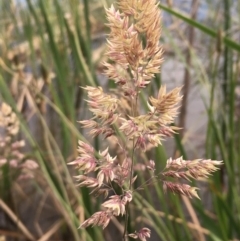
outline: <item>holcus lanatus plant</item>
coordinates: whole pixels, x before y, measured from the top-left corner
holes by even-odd
[[[108,148],[97,153],[91,145],[80,141],[78,151],[80,157],[69,163],[84,173],[76,176],[80,187],[85,186],[93,189],[92,194],[103,195],[106,200],[102,205],[102,210],[95,213],[81,224],[81,228],[97,225],[105,228],[113,216],[125,215],[125,225],[122,240],[126,240],[130,237],[144,241],[150,237],[151,230],[145,227],[129,235],[127,228],[130,204],[138,187],[134,188],[134,183],[137,178],[134,174],[135,165],[140,162],[142,153],[161,144],[162,140],[176,132],[178,128],[171,125],[177,116],[179,104],[182,98],[179,87],[167,92],[165,86],[161,86],[156,97],[150,97],[147,104],[149,109],[148,113],[142,113],[140,95],[145,95],[142,91],[151,81],[155,74],[159,73],[162,61],[162,49],[159,43],[161,31],[161,22],[160,11],[156,0],[122,0],[118,2],[119,11],[112,6],[106,10],[110,29],[107,54],[109,62],[104,64],[106,68],[105,73],[108,78],[114,80],[118,89],[108,94],[100,87],[83,87],[87,92],[89,109],[94,116],[89,120],[80,121],[84,128],[90,128],[90,134],[94,137],[101,135],[104,139],[116,142],[116,155],[112,156]],[[203,160],[199,159],[186,161],[181,158],[167,160],[166,168],[161,173],[155,173],[155,162],[151,160],[145,164],[146,170],[151,173],[151,178],[144,184],[151,184],[151,181],[158,180],[162,183],[164,190],[183,195],[190,198],[195,197],[199,198],[195,187],[182,182],[181,180],[189,181],[193,179],[206,178],[213,172],[217,170],[222,161]]]

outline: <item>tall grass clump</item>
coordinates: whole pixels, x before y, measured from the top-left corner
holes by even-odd
[[[162,61],[162,49],[159,43],[161,31],[161,22],[159,6],[155,0],[147,0],[137,1],[123,0],[118,3],[119,10],[115,9],[113,5],[107,10],[108,25],[110,29],[107,54],[109,62],[104,64],[106,76],[114,81],[117,87],[108,94],[100,87],[87,86],[82,88],[88,93],[88,107],[93,115],[91,119],[80,121],[84,128],[90,128],[90,135],[94,137],[98,136],[104,140],[109,141],[106,150],[94,150],[91,144],[79,140],[78,152],[79,156],[75,161],[68,163],[74,166],[84,173],[76,176],[80,187],[94,188],[91,193],[97,196],[103,195],[102,210],[95,213],[81,224],[81,228],[98,225],[106,228],[113,217],[124,216],[122,237],[123,241],[128,240],[128,236],[135,239],[145,240],[150,237],[151,232],[149,228],[143,227],[134,232],[129,231],[129,219],[135,195],[141,190],[156,182],[162,183],[163,190],[183,195],[189,198],[198,197],[196,188],[188,184],[192,178],[196,180],[206,178],[221,165],[223,161],[215,161],[208,159],[185,160],[181,157],[167,160],[164,170],[156,171],[154,163],[162,160],[144,160],[143,156],[146,152],[161,144],[162,140],[176,133],[179,128],[171,125],[177,116],[180,102],[182,98],[180,94],[181,88],[177,87],[168,93],[165,86],[161,86],[156,97],[150,96],[147,104],[149,111],[143,112],[141,96],[145,96],[144,89],[151,83],[151,79],[159,72]],[[135,173],[140,163],[146,179],[140,181]],[[115,149],[111,148],[114,143]]]

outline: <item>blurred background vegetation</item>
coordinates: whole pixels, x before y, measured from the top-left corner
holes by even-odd
[[[98,209],[101,202],[94,198],[89,197],[89,191],[84,188],[76,188],[73,178],[74,171],[68,168],[67,163],[76,157],[77,139],[85,139],[77,121],[85,119],[89,114],[84,101],[85,95],[79,86],[92,85],[100,85],[106,88],[114,88],[113,84],[104,77],[101,62],[104,58],[107,30],[104,7],[110,6],[113,0],[0,0],[0,102],[7,102],[16,113],[20,122],[21,131],[16,138],[26,140],[24,154],[37,161],[39,166],[32,179],[20,180],[10,172],[8,163],[0,166],[0,240],[64,240],[85,241],[121,240],[122,220],[113,219],[110,227],[103,231],[99,228],[77,229],[82,221]],[[161,73],[156,76],[148,90],[148,95],[154,95],[161,84],[166,84],[168,89],[183,85],[184,97],[177,124],[183,128],[178,135],[157,148],[153,152],[147,153],[147,157],[156,160],[158,171],[163,168],[168,157],[205,158],[224,160],[224,166],[208,181],[199,182],[201,200],[193,200],[163,193],[161,185],[156,184],[135,196],[131,211],[130,228],[134,231],[137,226],[144,224],[153,230],[151,241],[196,240],[240,240],[240,60],[240,0],[162,0],[159,6],[162,10],[163,27],[161,41],[164,51],[164,60]],[[100,140],[94,140],[96,149],[100,149]]]

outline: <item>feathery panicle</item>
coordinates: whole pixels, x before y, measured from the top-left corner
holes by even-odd
[[[104,93],[102,88],[100,87],[97,88],[95,87],[88,86],[84,88],[87,91],[89,100],[87,100],[89,106],[89,110],[93,113],[94,116],[93,119],[97,119],[101,120],[101,125],[112,124],[115,122],[118,117],[118,115],[113,113],[117,110],[118,104],[118,99],[115,97]]]
[[[205,178],[212,174],[214,172],[218,170],[219,168],[218,166],[222,165],[224,163],[221,161],[217,161],[208,159],[206,160],[201,159],[197,159],[190,161],[186,161],[182,159],[182,157],[172,160],[172,158],[168,159],[167,162],[166,168],[171,170],[164,173],[162,173],[166,176],[170,176],[181,177],[185,179],[192,178],[197,179],[201,178]]]
[[[218,170],[218,166],[222,165],[224,163],[221,161],[216,161],[208,159],[208,160],[197,159],[190,161],[191,160],[185,161],[181,156],[180,158],[174,159],[171,158],[167,160],[166,169],[166,171],[162,172],[162,176],[176,179],[179,182],[183,179],[187,181],[190,181],[190,179],[195,179],[197,180],[201,178],[206,178],[214,172]],[[181,194],[187,196],[191,198],[195,196],[195,197],[199,198],[196,191],[198,188],[187,185],[188,184],[175,183],[164,181],[164,190],[166,191],[167,189],[175,193]]]
[[[100,157],[98,169],[100,170],[98,173],[97,178],[100,186],[102,184],[105,179],[106,183],[110,182],[108,181],[113,181],[115,177],[114,169],[116,165],[115,160],[116,160],[116,156],[112,158],[108,152],[108,148],[103,151],[104,152],[99,152]]]
[[[175,183],[166,181],[163,181],[163,187],[164,191],[166,191],[168,190],[176,194],[180,194],[186,196],[190,198],[196,197],[196,198],[200,199],[196,191],[199,188],[193,187],[189,186],[191,185]]]
[[[68,165],[76,165],[78,169],[79,170],[83,170],[85,174],[89,173],[90,172],[95,171],[97,165],[97,161],[94,155],[94,151],[92,147],[89,145],[81,141],[78,142],[79,146],[78,148],[79,158],[71,162],[68,163]]]
[[[98,179],[90,177],[89,177],[82,175],[77,175],[79,176],[75,176],[76,180],[80,182],[79,183],[77,186],[81,187],[85,187],[83,186],[91,188],[94,187],[98,187],[100,186],[98,180]]]
[[[177,114],[178,104],[182,97],[180,95],[180,88],[177,88],[167,94],[165,88],[161,88],[159,92],[158,99],[150,98],[150,101],[153,106],[149,105],[150,112],[144,115],[141,115],[134,117],[129,116],[129,120],[124,118],[120,118],[121,123],[120,130],[122,130],[128,138],[130,140],[137,138],[136,148],[140,148],[146,151],[147,143],[155,146],[161,145],[161,141],[166,137],[171,136],[178,128],[173,126],[169,126],[173,121]]]
[[[94,214],[88,219],[83,222],[80,226],[80,228],[85,228],[89,226],[102,226],[103,230],[109,223],[112,215],[111,212],[105,211],[99,211]]]
[[[159,114],[161,120],[160,120],[163,125],[166,125],[172,123],[174,119],[177,115],[178,114],[177,110],[179,106],[180,100],[181,102],[182,97],[180,94],[181,88],[176,88],[171,91],[168,93],[166,93],[166,86],[161,86],[161,87],[158,94],[157,99],[150,97],[149,100],[152,105],[152,106],[149,105],[151,109],[150,109],[153,113],[155,112]]]
[[[106,208],[111,211],[114,215],[119,216],[120,214],[123,215],[125,214],[125,207],[124,203],[125,204],[122,199],[119,195],[114,195],[112,196],[111,196],[109,200],[103,203],[102,206]]]
[[[130,237],[134,239],[140,239],[142,241],[146,241],[146,238],[150,238],[151,232],[151,230],[147,228],[143,228],[141,229],[137,232],[136,230],[134,233],[127,235]]]
[[[137,94],[137,90],[145,87],[150,81],[154,75],[159,72],[162,61],[162,49],[159,44],[159,40],[161,32],[160,17],[160,11],[155,0],[150,0],[146,1],[120,1],[119,6],[123,13],[116,11],[112,4],[111,8],[107,12],[107,16],[109,23],[108,25],[111,31],[108,40],[108,48],[107,55],[113,64],[105,63],[106,70],[105,74],[110,78],[115,80],[115,82],[121,86],[125,94],[125,95],[133,97]]]
[[[155,162],[152,160],[150,160],[148,165],[146,166],[148,170],[149,170],[153,172],[155,171]]]
[[[84,128],[91,128],[90,134],[94,137],[103,134],[106,138],[114,134],[114,132],[111,126],[112,125],[118,120],[119,116],[120,115],[115,113],[117,108],[118,108],[118,104],[119,100],[115,97],[113,95],[109,95],[104,93],[102,88],[100,87],[94,87],[88,86],[84,88],[87,91],[89,100],[87,100],[89,108],[89,109],[93,114],[93,118],[90,120],[86,120],[80,121]]]
[[[129,180],[130,174],[130,167],[131,163],[129,159],[130,158],[127,158],[123,160],[122,164],[118,164],[115,168],[114,170],[115,176],[114,182],[118,184],[118,186],[122,188],[127,181]]]
[[[132,201],[132,193],[131,191],[127,191],[124,195],[120,196],[116,195],[111,196],[109,200],[102,204],[102,206],[112,211],[114,215],[119,216],[120,214],[123,215],[125,214],[125,207],[127,203]]]

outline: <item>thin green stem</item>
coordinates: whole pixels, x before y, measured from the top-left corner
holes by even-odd
[[[133,141],[132,145],[133,143],[132,155],[131,160],[132,160],[131,164],[130,173],[129,190],[132,190],[132,186],[133,174],[134,158],[135,148],[134,139]],[[122,236],[123,241],[127,240],[124,238],[126,238],[127,230],[129,215],[129,203],[127,203],[126,206],[125,224],[124,227],[123,238]]]
[[[131,161],[130,175],[129,186],[129,190],[132,190],[132,183],[134,172],[133,174],[134,158],[136,146],[135,139],[135,137],[132,141],[132,150]],[[124,226],[124,230],[122,238],[123,241],[127,240],[127,229],[129,218],[129,203],[127,203],[126,206],[125,222]],[[138,90],[137,88],[136,93],[137,93],[135,101],[135,106],[133,102],[132,105],[132,109],[133,117],[136,116],[137,112],[138,94]]]

